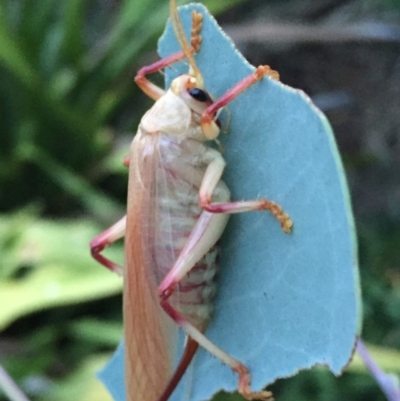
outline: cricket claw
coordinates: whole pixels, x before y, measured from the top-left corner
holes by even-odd
[[[274,80],[279,81],[280,76],[278,72],[272,69],[271,69],[269,65],[262,65],[258,66],[255,72],[255,76],[257,80],[258,80],[262,79],[264,75],[268,76]]]
[[[243,394],[244,397],[249,400],[269,401],[274,401],[273,394],[272,392],[268,391],[262,391],[260,392],[252,392],[247,395]]]
[[[239,381],[238,390],[241,395],[248,400],[273,401],[273,396],[272,392],[268,391],[253,392],[250,387],[251,377],[250,373],[244,365],[240,364],[233,369],[239,374]]]
[[[282,230],[286,233],[289,234],[291,233],[293,225],[293,223],[288,214],[284,212],[280,220]]]

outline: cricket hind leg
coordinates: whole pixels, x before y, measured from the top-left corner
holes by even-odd
[[[198,220],[176,262],[159,286],[158,290],[160,298],[160,304],[163,309],[185,332],[190,337],[207,351],[229,367],[239,375],[238,391],[246,398],[250,400],[255,399],[265,400],[269,398],[273,395],[268,391],[256,392],[252,392],[250,386],[251,376],[246,366],[221,349],[207,338],[207,337],[184,316],[171,305],[169,299],[174,292],[174,289],[187,274],[195,265],[215,244],[225,227],[228,216],[223,214],[215,214],[203,212]]]
[[[161,88],[154,84],[146,78],[146,75],[157,72],[185,58],[186,57],[183,51],[179,51],[168,56],[148,66],[142,67],[138,72],[135,78],[135,82],[142,90],[145,94],[155,101],[165,94],[165,91]],[[191,40],[192,52],[198,52],[200,45],[202,39],[199,33],[202,26],[202,14],[193,11],[192,16]]]
[[[124,237],[126,228],[126,216],[125,216],[112,226],[94,238],[90,243],[91,254],[94,259],[107,268],[113,272],[117,273],[118,275],[122,276],[123,272],[123,267],[119,265],[107,258],[101,254],[105,247],[120,239]]]
[[[268,391],[253,392],[250,387],[251,379],[250,373],[246,366],[224,351],[212,342],[171,305],[168,301],[170,294],[165,294],[160,303],[165,312],[176,322],[195,343],[197,343],[205,349],[212,355],[231,368],[235,372],[238,374],[238,392],[248,400],[270,400],[272,397],[272,393]],[[178,378],[178,381],[173,383],[171,389],[173,391],[182,375],[185,372],[181,372]],[[158,400],[159,401],[165,401],[166,397]]]

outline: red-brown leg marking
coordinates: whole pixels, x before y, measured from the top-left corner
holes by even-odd
[[[177,386],[186,370],[194,356],[199,346],[199,344],[190,337],[188,337],[184,352],[178,365],[173,375],[169,381],[163,392],[157,401],[167,401]]]

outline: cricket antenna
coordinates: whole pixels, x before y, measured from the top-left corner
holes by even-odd
[[[174,30],[177,39],[185,55],[188,60],[190,67],[190,74],[193,75],[196,80],[196,87],[200,88],[204,88],[204,80],[201,73],[198,68],[196,64],[193,55],[193,51],[198,50],[190,46],[187,40],[179,14],[177,7],[176,0],[170,0],[170,12],[171,20]]]

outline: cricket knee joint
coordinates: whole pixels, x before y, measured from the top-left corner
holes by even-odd
[[[230,192],[228,188],[223,181],[220,181],[214,189],[212,193],[212,195],[207,193],[203,194],[200,194],[199,199],[199,205],[203,210],[207,210],[211,204],[213,202],[218,203],[222,203],[229,202],[230,198]]]
[[[90,242],[90,246],[91,254],[94,258],[99,254],[105,249],[105,244],[103,243],[99,243],[99,240],[96,238]]]
[[[172,295],[174,291],[174,287],[172,286],[169,287],[165,289],[159,289],[159,292],[160,302],[166,302]]]
[[[145,78],[145,74],[143,74],[142,70],[139,70],[137,74],[134,79],[135,83],[140,87],[146,84],[147,79]]]

